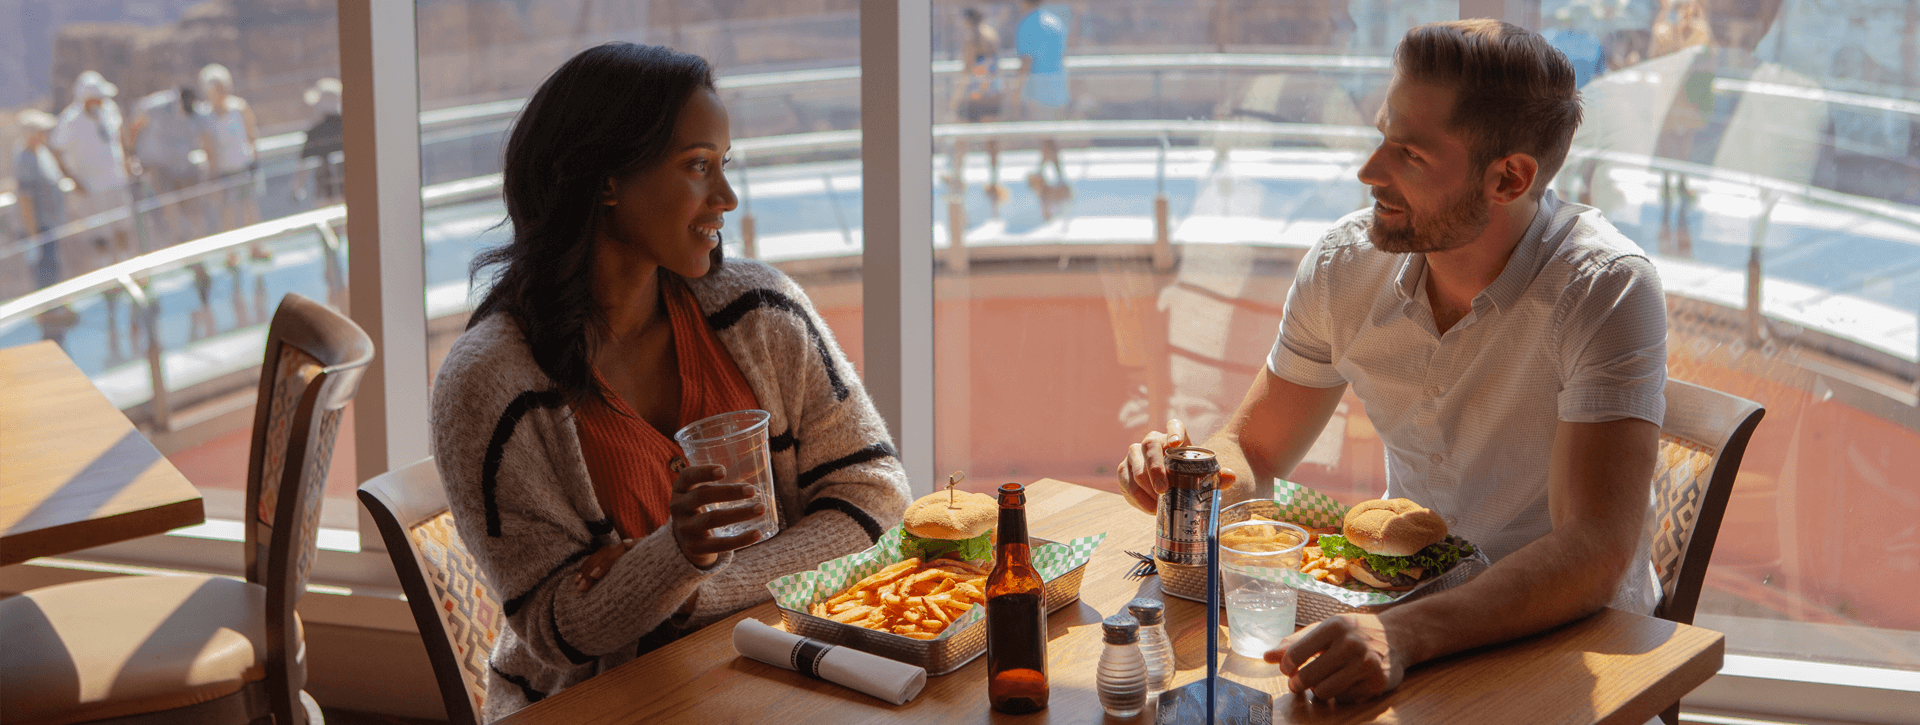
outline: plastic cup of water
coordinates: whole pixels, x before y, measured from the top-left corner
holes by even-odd
[[[753,409],[725,413],[702,419],[684,427],[673,435],[691,465],[717,464],[725,468],[723,478],[715,483],[747,483],[756,487],[756,496],[743,502],[710,505],[706,510],[747,507],[759,502],[765,506],[765,514],[745,522],[714,528],[715,536],[732,536],[758,530],[763,542],[778,533],[777,506],[774,497],[768,438],[769,412]]]
[[[1290,523],[1252,520],[1221,527],[1220,569],[1231,650],[1240,655],[1256,659],[1277,648],[1281,640],[1295,631],[1298,593],[1282,581],[1283,571],[1298,570],[1307,538],[1306,530]]]

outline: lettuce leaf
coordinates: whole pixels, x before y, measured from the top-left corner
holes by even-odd
[[[1410,556],[1398,557],[1373,554],[1353,544],[1340,535],[1327,534],[1319,537],[1319,545],[1325,555],[1353,560],[1364,560],[1369,568],[1386,577],[1395,576],[1410,568],[1421,567],[1433,573],[1444,572],[1460,560],[1473,554],[1476,549],[1463,539],[1451,535],[1442,541],[1428,546]]]
[[[901,551],[903,557],[918,556],[924,560],[935,558],[950,552],[957,552],[962,559],[972,562],[991,561],[993,557],[993,536],[991,530],[979,536],[964,540],[931,539],[919,537],[902,530]]]

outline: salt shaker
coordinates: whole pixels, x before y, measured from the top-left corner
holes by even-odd
[[[1148,695],[1146,666],[1139,645],[1139,624],[1132,615],[1121,613],[1106,618],[1103,623],[1104,650],[1097,669],[1097,687],[1102,706],[1109,715],[1118,718],[1129,718],[1138,714],[1144,709]]]
[[[1170,685],[1175,672],[1173,649],[1165,627],[1163,602],[1154,598],[1141,597],[1130,601],[1127,606],[1128,613],[1135,618],[1139,626],[1139,646],[1147,671],[1147,688],[1150,695],[1156,695],[1166,690]]]

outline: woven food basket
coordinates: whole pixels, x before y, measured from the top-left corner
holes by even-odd
[[[831,644],[844,646],[925,668],[929,675],[943,675],[958,669],[985,652],[987,641],[984,618],[974,620],[956,633],[934,640],[919,640],[888,632],[882,632],[835,621],[778,605],[787,631]],[[1045,583],[1045,609],[1050,614],[1078,599],[1086,566],[1084,563]],[[1039,537],[1031,537],[1034,547],[1055,542]]]
[[[1474,555],[1463,559],[1442,575],[1426,581],[1405,593],[1380,592],[1392,600],[1377,604],[1352,605],[1336,598],[1350,591],[1318,580],[1298,588],[1297,626],[1316,623],[1328,617],[1351,612],[1377,613],[1390,607],[1463,584],[1491,566],[1490,560],[1477,546]],[[1157,566],[1162,588],[1168,594],[1193,601],[1206,602],[1207,567],[1184,566],[1158,560]],[[1273,500],[1253,500],[1222,508],[1219,518],[1220,527],[1251,519],[1255,514],[1278,520],[1287,520],[1280,503]]]

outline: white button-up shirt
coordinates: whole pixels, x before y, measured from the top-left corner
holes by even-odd
[[[1664,415],[1666,319],[1663,294],[1655,269],[1640,249],[1589,207],[1560,201],[1550,191],[1498,279],[1472,299],[1472,310],[1440,335],[1425,291],[1425,255],[1382,253],[1367,240],[1371,209],[1346,216],[1306,254],[1297,273],[1268,365],[1278,377],[1313,388],[1351,384],[1387,451],[1388,497],[1407,497],[1442,514],[1453,532],[1482,547],[1495,562],[1551,531],[1547,478],[1557,422],[1598,422],[1638,417],[1660,425]],[[1630,572],[1614,605],[1649,613],[1658,599],[1649,562]],[[1647,561],[1644,536],[1639,561]]]

